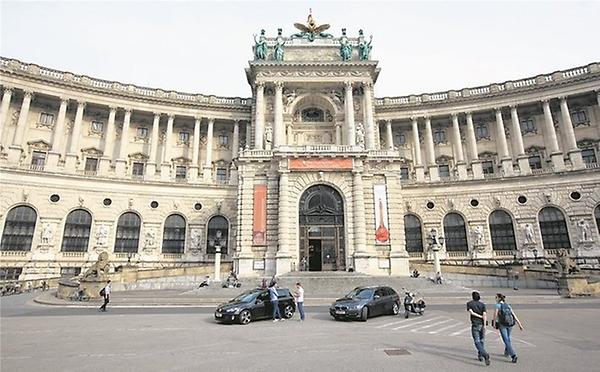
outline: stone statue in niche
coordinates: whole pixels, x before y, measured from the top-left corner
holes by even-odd
[[[592,240],[591,238],[590,227],[588,223],[585,219],[581,219],[577,222],[577,226],[579,230],[580,234],[580,242],[591,242]]]
[[[265,130],[264,137],[265,149],[267,150],[271,150],[272,148],[272,131],[271,127],[267,127]]]
[[[356,128],[356,144],[361,147],[364,148],[365,146],[365,134],[364,127],[362,123],[358,123],[357,127]]]
[[[530,245],[532,245],[536,244],[535,238],[534,237],[535,235],[533,227],[531,224],[527,223],[524,227],[525,243],[525,244]]]
[[[54,228],[52,224],[48,223],[44,223],[42,228],[41,237],[41,243],[47,245],[53,244],[52,243],[54,239]]]
[[[289,107],[297,97],[297,94],[295,90],[291,90],[293,91],[288,92],[285,97],[285,103],[287,108],[289,109]]]

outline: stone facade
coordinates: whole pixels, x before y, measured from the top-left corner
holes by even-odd
[[[355,50],[349,60],[339,60],[340,41],[336,38],[286,39],[284,61],[275,61],[269,52],[265,59],[251,61],[245,73],[254,93],[252,98],[234,98],[176,92],[100,80],[0,57],[2,96],[0,111],[0,159],[2,190],[0,209],[3,235],[7,235],[7,217],[16,206],[30,206],[37,213],[30,250],[2,249],[2,268],[23,268],[21,279],[59,275],[64,268],[83,268],[95,261],[99,252],[108,251],[115,266],[131,261],[146,268],[191,265],[215,259],[206,247],[216,240],[207,230],[210,218],[222,215],[228,223],[227,236],[217,244],[228,246],[225,257],[243,277],[278,274],[301,269],[349,269],[377,275],[408,275],[409,260],[428,259],[427,234],[433,228],[444,232],[444,216],[454,212],[463,218],[467,245],[458,250],[441,250],[442,259],[499,263],[516,258],[553,257],[556,248],[544,249],[538,214],[543,207],[554,206],[564,214],[573,257],[599,258],[600,173],[597,160],[600,155],[600,64],[481,87],[416,96],[375,98],[373,88],[379,73],[376,61],[359,59],[356,37],[347,39]],[[81,208],[93,216],[87,245],[71,252],[62,249],[67,214]],[[128,211],[140,216],[139,241],[134,253],[115,252],[118,219]],[[513,250],[494,249],[489,215],[500,209],[510,216],[516,244]],[[185,243],[177,253],[165,251],[165,220],[174,213],[185,219]],[[423,249],[407,252],[404,219],[407,213],[418,217]],[[305,196],[320,185],[324,194],[342,202],[314,206]],[[264,205],[257,209],[257,185],[266,185]],[[265,38],[269,51],[277,44],[277,38]],[[258,221],[265,217],[264,232]]]

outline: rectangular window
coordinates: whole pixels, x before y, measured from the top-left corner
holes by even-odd
[[[16,267],[3,267],[1,268],[0,269],[0,280],[18,280],[22,272],[22,268]]]
[[[475,129],[475,134],[477,139],[487,139],[489,138],[489,134],[488,130],[487,125],[483,124],[479,124],[481,125],[477,125]]]
[[[182,143],[189,143],[190,133],[186,131],[181,131],[183,132],[179,132],[179,141]]]
[[[444,130],[436,130],[433,135],[433,137],[434,143],[438,144],[442,143],[446,143],[446,134]]]
[[[91,131],[95,133],[103,133],[104,125],[104,123],[99,121],[92,121],[91,124]]]
[[[439,165],[438,170],[439,168],[439,176],[442,178],[449,178],[450,176],[449,165],[445,164],[446,165]]]
[[[182,180],[186,179],[187,173],[187,167],[185,166],[177,166],[176,169],[176,177],[174,177],[178,180]]]
[[[225,147],[228,146],[229,142],[229,138],[228,135],[221,134],[218,138],[219,144],[219,146]]]
[[[587,164],[593,164],[597,163],[597,160],[594,149],[583,149],[581,154],[582,154],[583,161]]]
[[[222,183],[228,182],[227,181],[227,170],[224,168],[217,168],[216,177],[217,182]]]
[[[575,111],[570,114],[571,116],[572,124],[576,126],[579,125],[588,123],[588,120],[586,112],[582,110],[578,110],[580,111]]]
[[[494,166],[493,161],[483,161],[482,164],[483,173],[486,174],[493,174],[494,172]]]
[[[31,169],[36,170],[43,170],[45,165],[46,157],[46,153],[41,151],[33,151],[32,155],[31,168]]]
[[[62,276],[71,277],[79,275],[81,272],[81,267],[61,267],[60,271],[60,275]]]
[[[97,158],[87,157],[85,163],[85,171],[87,172],[91,172],[95,173],[97,170],[98,164],[98,160]]]
[[[406,167],[401,167],[400,170],[400,174],[401,180],[408,180],[409,178],[409,169]]]
[[[39,123],[45,126],[52,126],[54,122],[54,114],[41,112],[40,116]]]
[[[523,134],[532,133],[536,133],[536,130],[534,122],[532,118],[527,118],[529,119],[522,120],[520,121],[520,125],[521,131]]]
[[[144,139],[148,137],[148,128],[144,127],[138,127],[137,130],[137,135],[135,135],[139,138]]]
[[[144,168],[145,164],[143,163],[138,162],[134,162],[132,166],[132,175],[137,176],[143,176],[144,174]]]
[[[539,156],[531,156],[528,158],[529,164],[531,169],[542,169],[542,165],[541,156],[537,155]]]
[[[406,136],[403,134],[399,134],[395,136],[395,141],[397,145],[405,145],[406,143]]]

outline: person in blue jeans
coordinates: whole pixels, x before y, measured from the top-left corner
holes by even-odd
[[[273,307],[273,322],[282,321],[284,320],[281,316],[279,308],[278,294],[276,288],[277,284],[275,283],[270,283],[272,284],[268,289],[271,304]]]
[[[304,321],[305,319],[304,306],[303,308],[304,298],[304,289],[299,281],[296,284],[296,291],[294,294],[295,299],[298,311],[300,315],[300,321]]]
[[[490,366],[490,359],[489,355],[485,349],[484,343],[485,339],[485,328],[487,321],[486,305],[480,301],[480,295],[476,290],[472,294],[472,300],[467,303],[467,310],[470,315],[472,337],[476,348],[478,352],[478,361],[485,361],[486,366]]]
[[[495,310],[492,321],[492,326],[498,329],[505,345],[504,354],[506,356],[510,356],[513,363],[517,363],[518,358],[511,342],[511,335],[514,324],[518,325],[521,331],[523,330],[523,326],[510,305],[506,303],[506,299],[504,295],[499,292],[496,296],[496,303]]]

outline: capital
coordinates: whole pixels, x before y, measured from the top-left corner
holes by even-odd
[[[499,112],[501,115],[502,110],[502,107],[495,107],[493,108],[497,115]]]
[[[12,94],[14,91],[14,87],[10,86],[8,86],[4,85],[4,94]]]
[[[234,125],[237,126],[239,125],[240,120],[238,119],[233,119]]]
[[[61,105],[64,104],[68,104],[70,99],[69,97],[65,96],[60,96],[59,98]]]
[[[386,125],[391,125],[392,123],[392,119],[386,119],[385,121]]]
[[[540,102],[544,105],[549,105],[550,100],[548,99],[542,99]]]
[[[363,85],[363,87],[368,88],[372,88],[373,84],[372,82],[364,82]]]
[[[112,113],[116,113],[116,112],[118,108],[118,107],[114,105],[110,105],[109,107],[109,111]]]
[[[567,101],[567,96],[558,96],[557,98],[562,102],[560,103],[565,102]]]
[[[171,113],[169,113],[167,114],[168,120],[172,122],[174,120],[175,116],[175,114]]]
[[[282,90],[284,85],[285,84],[281,81],[276,81],[275,80],[274,85],[277,90]]]
[[[207,117],[207,118],[209,125],[212,125],[214,123],[215,119],[214,117]]]
[[[257,82],[256,81],[255,85],[257,89],[264,89],[265,85],[265,82],[261,81]]]
[[[519,105],[513,104],[509,105],[510,109],[513,110],[517,110],[518,106]]]
[[[86,102],[84,101],[77,101],[77,105],[78,109],[79,109],[83,110],[86,106]]]
[[[154,111],[153,114],[155,118],[160,118],[162,114],[160,111]]]
[[[351,90],[352,88],[352,82],[350,81],[345,81],[344,84],[346,90]]]
[[[418,123],[418,117],[414,116],[411,116],[410,119],[413,123]]]
[[[453,121],[458,119],[458,113],[451,113],[451,117]]]
[[[196,122],[202,122],[200,121],[204,118],[200,115],[195,115],[194,118]]]
[[[124,107],[125,115],[131,115],[132,111],[132,108],[128,107],[126,107],[125,109]]]
[[[24,98],[32,99],[34,95],[34,92],[31,90],[25,90],[24,93]]]

